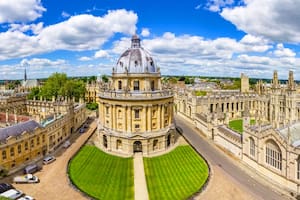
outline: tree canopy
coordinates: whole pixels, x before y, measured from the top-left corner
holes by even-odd
[[[72,79],[68,79],[66,74],[64,73],[54,73],[47,79],[45,83],[39,91],[35,89],[32,90],[31,93],[28,98],[32,98],[35,96],[42,96],[50,101],[54,95],[54,97],[59,97],[59,96],[72,98],[73,96],[77,101],[80,97],[84,97],[85,92],[86,90],[84,82],[81,80]]]

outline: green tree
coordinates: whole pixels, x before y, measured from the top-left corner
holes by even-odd
[[[108,77],[106,75],[102,75],[102,77],[101,77],[103,82],[106,82],[104,83],[108,82]]]
[[[34,87],[33,89],[32,87],[30,94],[26,97],[29,99],[34,99],[34,98],[38,99],[40,92],[40,88],[38,87]]]
[[[47,80],[44,85],[41,89],[40,95],[44,97],[49,100],[51,100],[53,96],[56,97],[61,96],[65,96],[70,98],[75,97],[76,100],[80,99],[79,98],[84,96],[86,90],[85,85],[85,84],[82,80],[72,79],[68,79],[66,74],[64,73],[53,73]]]
[[[91,83],[96,81],[97,79],[97,77],[96,76],[92,76],[88,78],[88,82]]]

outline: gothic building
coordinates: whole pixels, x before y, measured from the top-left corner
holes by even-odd
[[[163,88],[161,81],[161,75],[160,70],[152,57],[141,45],[139,37],[134,35],[131,40],[131,47],[124,52],[120,57],[116,65],[112,70],[112,78],[110,83],[101,86],[98,97],[99,111],[99,124],[98,128],[99,142],[99,148],[119,154],[131,155],[135,152],[141,152],[145,155],[163,151],[175,144],[178,136],[175,131],[173,121],[173,95],[172,91]]]

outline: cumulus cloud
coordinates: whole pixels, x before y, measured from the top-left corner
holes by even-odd
[[[206,8],[211,11],[213,12],[217,12],[221,10],[224,7],[230,5],[231,5],[235,2],[232,0],[208,0],[207,5],[206,3]]]
[[[273,44],[261,37],[252,35],[246,35],[240,40],[225,37],[212,40],[194,35],[176,35],[170,32],[167,32],[162,35],[142,40],[142,45],[145,49],[150,51],[156,62],[161,68],[162,74],[191,75],[196,75],[211,76],[213,72],[213,76],[228,76],[237,77],[241,73],[245,73],[251,77],[261,77],[268,78],[272,77],[272,73],[275,69],[282,74],[284,79],[286,75],[285,72],[289,69],[294,69],[300,65],[299,59],[292,57],[288,53],[284,54],[280,57],[275,56]],[[130,37],[124,37],[115,42],[113,48],[110,52],[114,54],[116,58],[130,46]],[[285,47],[278,45],[274,47],[277,50],[287,51]],[[300,77],[300,74],[295,73],[295,77]]]
[[[232,7],[223,8],[220,13],[223,18],[229,21],[235,25],[239,29],[249,34],[262,36],[276,42],[283,42],[300,43],[300,20],[296,20],[300,18],[299,6],[300,8],[300,1],[294,0],[250,0],[243,0],[243,4],[238,6]]]
[[[279,44],[277,44],[277,48],[274,52],[274,55],[278,57],[295,57],[296,53],[290,49],[289,48],[285,48],[283,44],[281,43]]]
[[[9,31],[16,31],[25,32],[30,31],[34,34],[38,34],[42,31],[43,27],[43,22],[40,22],[36,24],[9,24]]]
[[[12,25],[9,31],[0,33],[0,60],[23,57],[40,53],[49,52],[57,50],[68,50],[77,51],[98,49],[111,37],[116,33],[131,34],[135,33],[137,20],[137,15],[131,11],[127,11],[123,9],[119,10],[110,11],[102,17],[98,17],[91,15],[86,15],[86,14],[74,16],[60,23],[44,27],[42,23],[35,25]],[[30,29],[35,33],[37,33],[32,35],[23,33]]]
[[[42,13],[47,10],[42,6],[41,1],[42,0],[1,0],[0,3],[0,23],[5,23],[22,22],[26,22],[33,21],[38,18],[42,16]]]
[[[147,28],[143,28],[141,32],[141,35],[144,37],[148,37],[150,34],[150,30]]]
[[[95,51],[94,58],[108,58],[109,56],[109,54],[104,50],[100,50],[96,52]]]

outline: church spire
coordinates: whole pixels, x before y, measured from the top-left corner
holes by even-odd
[[[26,71],[26,67],[25,65],[24,74],[24,81],[27,81],[27,75]]]

